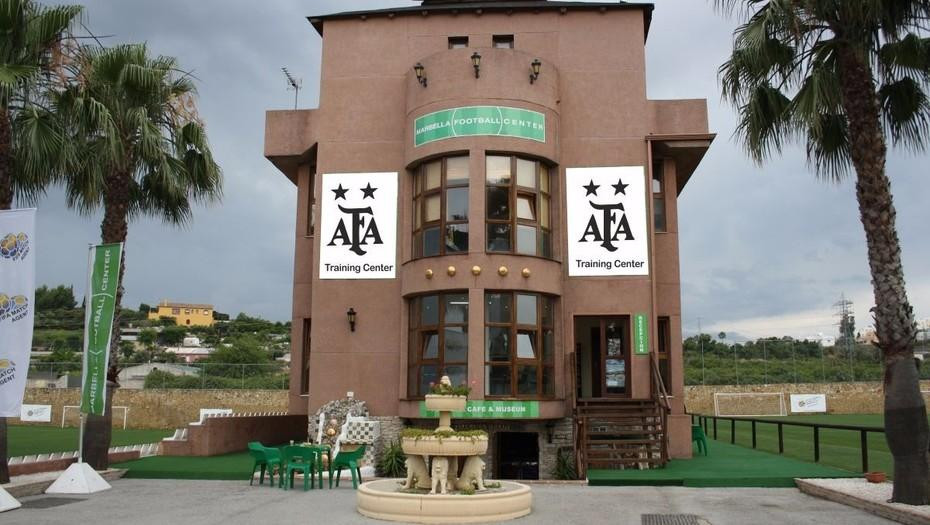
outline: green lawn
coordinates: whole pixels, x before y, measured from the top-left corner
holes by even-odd
[[[861,463],[860,432],[856,431],[820,429],[820,463],[850,471],[860,472],[862,468]],[[879,414],[859,414],[839,415],[817,414],[814,415],[759,418],[774,421],[788,421],[865,426],[883,426],[883,416]],[[814,461],[813,428],[797,427],[785,425],[783,429],[785,456],[808,461]],[[893,462],[883,434],[869,432],[868,440],[869,471],[883,471],[891,475]],[[765,451],[778,453],[777,426],[773,424],[757,423],[757,449]],[[736,444],[748,447],[752,447],[751,422],[736,422]],[[717,440],[729,442],[731,434],[730,422],[721,420],[717,424]],[[712,421],[708,419],[708,438],[713,439],[713,430]]]
[[[113,468],[129,469],[124,477],[129,478],[160,479],[236,480],[247,480],[253,464],[252,460],[247,452],[240,452],[223,455],[204,457],[182,456],[154,456],[112,465]]]
[[[8,429],[8,453],[10,457],[57,452],[77,451],[79,434],[78,428],[70,427],[63,428],[48,426],[30,426],[10,425]],[[161,430],[113,429],[111,446],[122,446],[158,442],[163,438],[172,435],[173,430]]]

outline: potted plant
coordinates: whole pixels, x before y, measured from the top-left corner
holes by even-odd
[[[452,385],[451,381],[448,376],[442,376],[439,384],[430,384],[430,393],[425,396],[425,405],[428,410],[437,411],[447,411],[452,412],[465,410],[468,395],[471,389],[468,385],[464,384],[457,386]]]
[[[880,471],[869,472],[865,473],[865,477],[868,482],[873,483],[882,483],[886,481],[887,477],[885,473]]]

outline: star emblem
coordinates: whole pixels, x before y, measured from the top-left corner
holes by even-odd
[[[586,196],[592,195],[596,195],[597,190],[599,187],[599,185],[595,185],[592,180],[591,180],[588,185],[581,186],[586,189]]]
[[[628,184],[623,184],[621,179],[618,178],[618,180],[617,184],[611,185],[615,190],[615,195],[622,193],[626,196],[625,189],[630,185]]]
[[[341,182],[337,189],[333,189],[330,191],[332,191],[336,194],[335,199],[336,200],[341,199],[346,200],[345,194],[350,190],[346,189],[345,189],[341,186]]]
[[[371,197],[370,198],[374,199],[374,193],[377,189],[378,188],[373,188],[369,182],[366,187],[361,189],[364,195],[362,199]]]

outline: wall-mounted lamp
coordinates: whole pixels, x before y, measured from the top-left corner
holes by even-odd
[[[414,67],[415,74],[418,81],[424,88],[427,87],[427,78],[424,74],[424,66],[418,62]]]
[[[529,78],[531,84],[533,84],[538,77],[540,72],[541,63],[538,58],[531,61],[531,72]]]
[[[479,78],[480,66],[481,56],[476,50],[471,56],[472,63],[475,71],[475,78]]]
[[[350,331],[354,332],[355,330],[356,320],[357,314],[354,309],[355,308],[350,307],[346,313],[350,327]]]

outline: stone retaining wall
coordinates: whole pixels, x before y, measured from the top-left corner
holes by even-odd
[[[690,413],[714,414],[714,392],[776,393],[793,394],[826,394],[827,413],[848,414],[883,413],[883,388],[881,382],[849,382],[847,383],[813,383],[791,384],[749,385],[698,385],[685,387],[685,407]],[[921,390],[930,391],[930,381],[921,381]],[[786,396],[785,405],[790,410],[789,401]]]
[[[246,390],[232,389],[224,390],[134,389],[118,389],[114,395],[113,406],[127,406],[129,411],[127,428],[144,429],[156,429],[179,428],[199,419],[200,408],[231,408],[235,413],[284,412],[288,410],[288,392],[284,390]],[[22,423],[17,417],[9,420],[10,424],[31,424],[60,426],[63,407],[67,405],[78,405],[80,401],[80,388],[61,389],[55,388],[27,388],[23,403],[31,404],[52,405],[52,423]],[[69,409],[65,426],[76,426],[79,418],[77,409]],[[121,410],[114,413],[114,427],[122,424]]]

